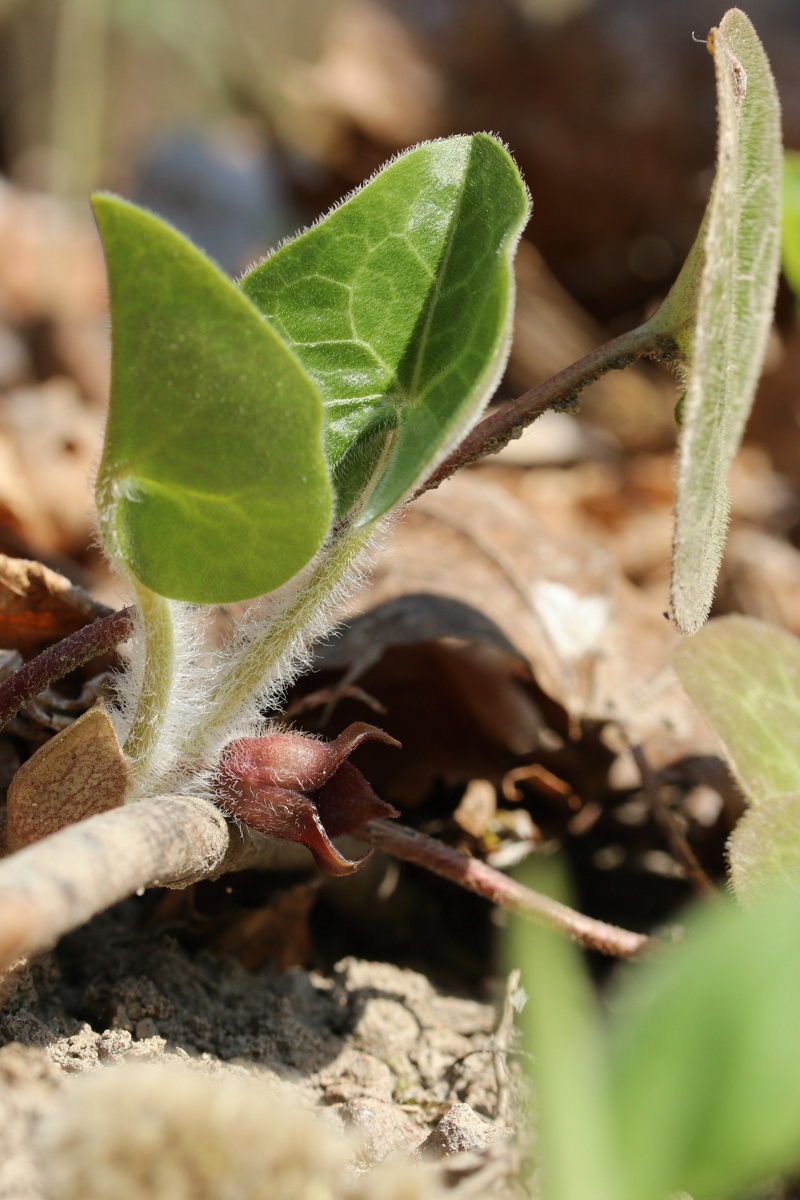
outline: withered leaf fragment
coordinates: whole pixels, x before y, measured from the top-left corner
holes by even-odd
[[[320,870],[334,876],[351,874],[365,864],[373,850],[357,860],[346,859],[333,845],[332,838],[354,833],[372,819],[398,817],[398,811],[378,797],[360,771],[346,760],[364,741],[375,740],[399,747],[399,743],[383,731],[360,721],[351,725],[332,742],[324,742],[296,731],[280,732],[260,738],[239,738],[226,745],[215,774],[215,796],[222,810],[263,834],[300,843],[308,848]]]
[[[18,850],[71,824],[123,804],[128,775],[128,767],[109,717],[101,707],[95,706],[42,746],[17,772],[8,790],[5,838],[5,849],[10,852]]]

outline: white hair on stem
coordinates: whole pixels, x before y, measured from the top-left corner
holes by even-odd
[[[351,530],[334,538],[296,578],[277,591],[253,603],[228,644],[209,664],[204,662],[200,635],[205,620],[199,611],[178,605],[178,651],[173,686],[152,768],[136,796],[169,792],[213,797],[213,773],[222,748],[234,738],[263,736],[271,726],[261,710],[279,707],[287,689],[302,671],[311,667],[311,646],[335,627],[337,615],[368,574],[392,521],[388,518],[370,531],[354,535]]]

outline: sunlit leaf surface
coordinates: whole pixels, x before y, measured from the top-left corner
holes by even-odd
[[[165,597],[204,604],[239,601],[277,588],[298,572],[315,554],[329,530],[332,493],[322,449],[322,404],[316,387],[281,339],[233,283],[177,232],[156,217],[112,196],[98,196],[93,203],[107,258],[111,304],[113,343],[111,403],[98,485],[98,504],[105,541],[144,585]]]
[[[340,515],[357,506],[357,523],[368,524],[409,495],[475,422],[498,382],[507,358],[513,303],[513,253],[530,208],[525,188],[507,150],[489,135],[473,135],[422,144],[395,160],[324,220],[280,250],[245,276],[240,287],[287,341],[321,391],[326,411],[326,453],[333,472]]]

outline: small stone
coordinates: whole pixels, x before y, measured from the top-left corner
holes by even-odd
[[[361,1136],[361,1157],[366,1164],[371,1166],[384,1161],[394,1150],[412,1150],[419,1136],[419,1130],[398,1105],[374,1099],[357,1099],[335,1107],[347,1127],[355,1130]]]
[[[438,1159],[465,1152],[477,1152],[482,1150],[498,1138],[509,1136],[508,1132],[491,1124],[481,1117],[468,1104],[456,1103],[442,1117],[428,1137],[418,1148],[418,1154],[427,1159]]]

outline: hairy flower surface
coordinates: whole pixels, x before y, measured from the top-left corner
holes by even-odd
[[[399,743],[379,728],[360,722],[349,725],[333,742],[324,742],[297,731],[278,732],[259,738],[239,738],[226,745],[215,774],[215,795],[221,809],[260,833],[300,843],[309,849],[318,867],[328,875],[348,875],[363,866],[373,851],[354,861],[345,857],[335,848],[332,838],[355,833],[372,819],[398,817],[398,811],[377,796],[361,772],[347,760],[355,749],[365,741],[379,741],[398,747]]]

